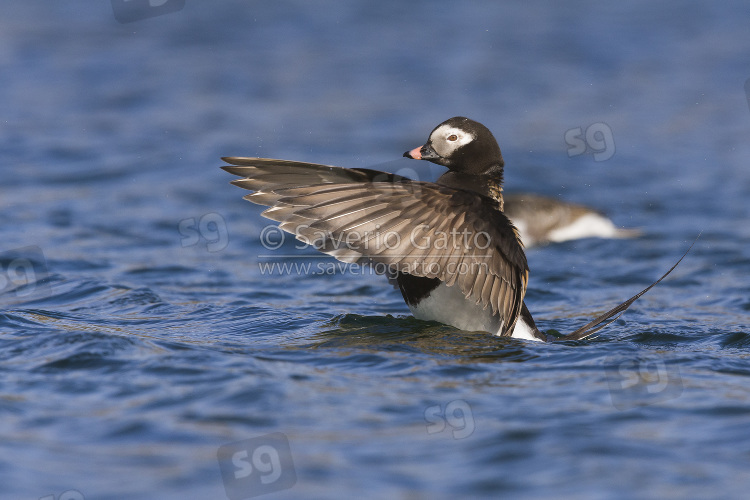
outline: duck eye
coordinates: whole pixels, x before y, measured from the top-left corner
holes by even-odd
[[[448,141],[456,141],[458,138],[456,134],[451,134],[448,138],[447,137]]]

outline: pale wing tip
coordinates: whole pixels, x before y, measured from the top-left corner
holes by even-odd
[[[221,160],[227,163],[234,165],[252,165],[252,162],[260,160],[264,160],[263,158],[253,157],[239,157],[230,156],[226,157],[221,157]]]
[[[355,250],[343,247],[345,248],[339,248],[324,252],[342,262],[350,264],[356,264],[363,257],[362,253]]]
[[[248,177],[248,172],[254,170],[248,166],[225,165],[220,167],[223,170],[231,174],[241,177]]]

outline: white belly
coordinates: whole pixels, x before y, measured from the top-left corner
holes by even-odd
[[[466,298],[457,286],[447,286],[443,282],[416,306],[409,305],[414,317],[418,319],[435,321],[468,331],[481,331],[488,332],[494,335],[501,335],[503,324],[500,318],[492,314],[490,306],[484,309],[479,305],[475,305],[473,301]],[[520,317],[515,326],[512,337],[538,341],[541,340],[534,337],[533,330]]]

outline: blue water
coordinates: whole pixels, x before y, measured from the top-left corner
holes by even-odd
[[[619,7],[581,2],[381,2],[186,2],[182,10],[119,24],[110,3],[23,1],[0,5],[0,210],[0,499],[119,499],[324,498],[433,498],[608,499],[745,498],[750,487],[750,168],[750,112],[744,86],[750,75],[750,13],[745,2],[623,2]],[[400,155],[423,142],[434,125],[456,114],[484,122],[499,140],[506,160],[508,190],[529,190],[602,209],[619,225],[643,229],[643,237],[626,241],[582,240],[527,250],[531,271],[527,302],[541,328],[568,332],[640,290],[669,268],[702,230],[702,236],[675,272],[596,339],[552,345],[502,339],[412,319],[399,294],[381,278],[348,271],[261,274],[261,262],[334,263],[288,240],[277,250],[264,249],[260,236],[267,223],[220,169],[220,155],[266,156],[358,167],[378,166],[427,180],[440,172]],[[587,151],[578,154],[566,137],[581,136],[596,123]],[[150,14],[140,6],[127,15]]]

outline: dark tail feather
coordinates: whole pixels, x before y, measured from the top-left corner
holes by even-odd
[[[579,340],[587,338],[610,324],[619,318],[629,307],[635,301],[659,283],[671,273],[679,264],[692,248],[700,236],[700,234],[679,260],[662,276],[656,281],[646,288],[626,301],[613,308],[570,334],[554,339],[555,341],[564,340]]]

